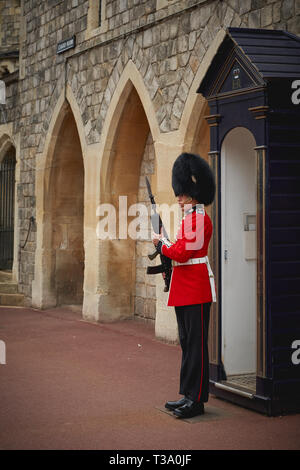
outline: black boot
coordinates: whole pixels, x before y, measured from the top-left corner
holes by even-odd
[[[204,414],[204,404],[201,402],[195,402],[191,400],[187,399],[186,399],[185,403],[181,406],[173,410],[173,412],[177,417],[182,419],[186,418],[190,418],[195,416]]]
[[[187,397],[184,397],[177,401],[170,401],[166,402],[165,407],[166,408],[169,410],[175,410],[175,409],[184,405],[187,399],[185,398]]]

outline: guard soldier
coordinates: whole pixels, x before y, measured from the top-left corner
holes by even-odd
[[[179,418],[189,418],[204,413],[204,403],[208,401],[209,372],[208,341],[209,314],[211,302],[216,300],[214,279],[207,256],[208,248],[212,233],[212,222],[203,207],[212,203],[215,193],[215,183],[213,174],[207,162],[198,155],[183,153],[175,161],[172,171],[172,186],[184,215],[174,245],[161,235],[154,235],[153,242],[159,252],[172,259],[173,268],[168,301],[168,306],[174,306],[178,325],[179,338],[182,351],[182,358],[180,374],[180,386],[179,393],[184,397],[177,401],[168,401],[164,406],[171,411]]]

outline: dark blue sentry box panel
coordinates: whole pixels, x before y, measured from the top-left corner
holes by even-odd
[[[211,389],[215,395],[235,401],[240,404],[272,415],[292,411],[300,412],[300,38],[285,31],[236,28],[229,28],[197,91],[208,100],[211,115],[207,119],[210,126],[210,151],[220,156],[222,142],[227,132],[237,126],[243,126],[251,131],[256,141],[256,147],[264,150],[264,188],[263,192],[264,262],[265,276],[263,286],[263,317],[259,318],[264,321],[263,337],[261,337],[260,362],[263,366],[263,372],[258,374],[255,393],[248,400],[237,393],[231,394],[214,385],[222,379],[222,360],[219,352],[219,366],[212,365]],[[220,162],[216,165],[217,177],[220,184]],[[214,254],[220,252],[220,234],[218,238],[219,246],[214,248]],[[221,325],[221,315],[219,302],[219,325]],[[219,279],[221,272],[221,265],[219,260]],[[218,341],[223,337],[219,330]]]
[[[296,355],[296,349],[299,349],[300,331],[300,98],[300,93],[296,93],[300,86],[299,77],[285,78],[271,79],[268,85],[268,98],[271,111],[268,117],[269,194],[269,297],[268,308],[271,319],[271,349],[273,389],[279,401],[289,400],[293,402],[293,396],[300,395],[300,365],[297,364],[300,354]],[[286,47],[287,59],[290,56]],[[299,66],[299,54],[298,65],[294,62],[294,67]]]

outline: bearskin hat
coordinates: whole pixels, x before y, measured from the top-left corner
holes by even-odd
[[[198,155],[187,153],[183,153],[175,160],[172,171],[172,185],[175,196],[182,194],[188,195],[199,202],[205,205],[209,205],[213,202],[215,194],[215,182],[213,173],[208,163]]]

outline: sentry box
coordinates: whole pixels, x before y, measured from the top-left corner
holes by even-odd
[[[217,183],[217,194],[212,209],[214,235],[210,254],[216,279],[218,299],[212,310],[209,341],[210,357],[210,392],[217,396],[270,415],[300,411],[300,38],[284,31],[234,28],[229,28],[197,90],[208,100],[210,115],[205,117],[210,127],[210,147],[209,158]]]

